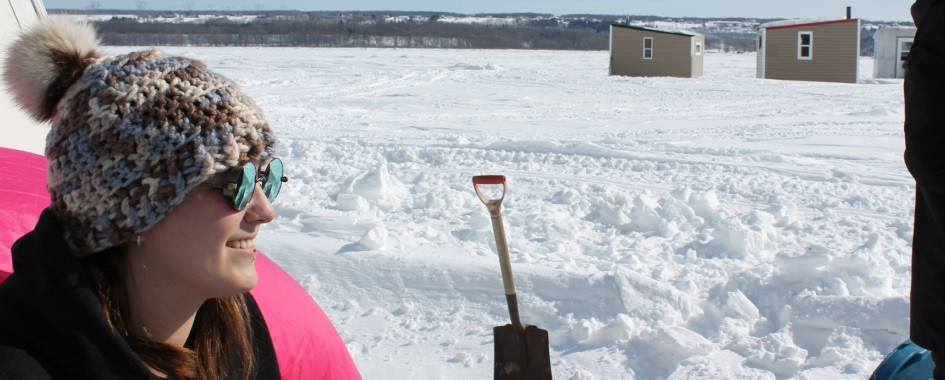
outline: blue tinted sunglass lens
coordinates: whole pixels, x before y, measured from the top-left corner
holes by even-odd
[[[237,189],[233,197],[233,203],[238,210],[243,210],[246,206],[251,198],[255,188],[256,168],[253,163],[249,162],[242,167],[241,174],[238,179],[238,184]]]
[[[281,189],[283,172],[283,166],[282,162],[279,158],[275,158],[270,161],[266,173],[265,184],[263,188],[265,194],[270,202],[273,202],[278,195]]]

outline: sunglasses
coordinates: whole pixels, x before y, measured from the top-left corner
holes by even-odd
[[[268,165],[263,173],[259,173],[254,163],[248,162],[239,167],[229,169],[225,172],[222,181],[209,181],[204,184],[222,190],[228,204],[236,210],[241,211],[247,206],[255,191],[256,183],[260,183],[265,196],[272,203],[279,193],[283,182],[288,182],[288,178],[283,175],[283,164],[279,158],[273,158]]]

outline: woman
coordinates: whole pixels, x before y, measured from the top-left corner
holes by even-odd
[[[945,96],[945,40],[941,39],[945,31],[945,0],[917,0],[910,8],[917,30],[908,60],[904,86],[905,120],[904,126],[905,142],[904,160],[908,169],[916,181],[914,232],[912,242],[912,274],[910,312],[910,339],[918,345],[931,351],[931,356],[936,364],[933,375],[936,380],[945,379],[945,320],[941,317],[945,309],[945,278],[942,274],[945,269],[945,189],[945,110],[942,106],[942,101]]]
[[[21,106],[38,120],[51,122],[46,148],[48,189],[53,203],[42,214],[34,230],[17,241],[12,248],[14,273],[0,285],[0,378],[136,379],[143,378],[226,379],[279,378],[278,368],[268,332],[253,298],[246,292],[256,285],[254,239],[261,225],[274,219],[273,202],[283,181],[281,160],[273,157],[275,137],[255,104],[228,80],[208,69],[199,61],[147,51],[102,58],[95,33],[88,25],[48,19],[13,42],[3,75]]]

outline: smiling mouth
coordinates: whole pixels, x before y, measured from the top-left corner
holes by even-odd
[[[255,249],[254,239],[246,239],[242,240],[227,241],[226,246],[230,248],[241,249]]]

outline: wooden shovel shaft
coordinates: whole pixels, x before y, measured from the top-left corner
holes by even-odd
[[[498,252],[503,283],[509,310],[512,323],[518,331],[525,331],[520,321],[514,282],[511,268],[510,257],[503,224],[501,214],[491,218]]]
[[[502,219],[500,215],[499,217],[491,218],[493,227],[498,253],[505,294],[508,295],[515,295],[515,288],[514,281],[511,270],[510,258]]]
[[[477,195],[486,206],[489,212],[492,222],[500,264],[501,272],[511,320],[514,327],[519,333],[524,334],[525,329],[520,320],[514,283],[511,268],[510,258],[503,224],[501,214],[501,205],[504,198],[506,189],[505,180],[505,176],[501,175],[482,175],[478,176],[474,176],[472,181]],[[502,185],[502,193],[500,197],[496,199],[491,199],[480,190],[479,185]]]

